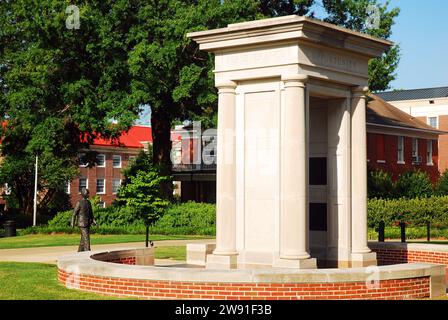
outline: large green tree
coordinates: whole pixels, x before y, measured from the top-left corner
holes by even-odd
[[[400,9],[398,8],[389,9],[389,1],[382,4],[377,0],[321,0],[328,16],[324,20],[328,22],[354,30],[366,33],[373,36],[385,39],[390,39],[395,18],[399,15]],[[390,84],[396,77],[395,71],[397,69],[400,57],[400,49],[398,45],[395,45],[385,53],[382,57],[373,59],[369,62],[369,87],[371,91],[383,91],[390,88]]]
[[[16,0],[12,1],[0,1],[0,115],[3,120],[2,133],[2,165],[0,169],[0,183],[8,183],[13,196],[22,210],[28,213],[32,212],[34,165],[34,156],[39,155],[39,187],[42,205],[46,204],[53,195],[64,188],[65,182],[77,174],[77,155],[80,149],[88,149],[89,145],[96,136],[115,138],[133,123],[139,110],[139,102],[132,100],[130,75],[127,66],[128,52],[132,49],[126,38],[127,31],[137,23],[127,13],[135,9],[136,1],[77,1],[79,12],[79,24],[76,28],[77,12],[67,9],[71,1],[41,0]],[[94,161],[92,153],[88,153],[91,165]]]

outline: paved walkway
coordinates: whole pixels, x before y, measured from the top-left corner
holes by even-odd
[[[17,249],[0,249],[0,261],[25,262],[35,262],[56,264],[57,258],[60,256],[77,252],[79,246],[56,246],[52,247],[25,248]],[[98,251],[100,250],[107,251],[125,248],[141,248],[145,246],[144,242],[132,242],[130,243],[107,244],[97,245],[92,245],[91,247],[92,251]],[[215,241],[212,239],[204,239],[194,240],[177,240],[155,241],[154,242],[155,247],[170,246],[180,246],[185,245],[188,243],[210,243]]]

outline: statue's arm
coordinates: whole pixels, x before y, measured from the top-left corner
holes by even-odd
[[[74,227],[76,220],[79,214],[80,208],[80,203],[78,202],[75,207],[73,213],[71,223],[71,227]]]
[[[96,225],[96,222],[94,218],[92,205],[91,204],[89,200],[88,204],[89,206],[90,222],[90,223]]]

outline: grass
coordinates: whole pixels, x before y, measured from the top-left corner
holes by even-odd
[[[66,246],[79,245],[80,235],[76,234],[64,234],[46,235],[39,234],[35,235],[29,235],[6,238],[0,238],[0,249],[32,248],[37,247],[62,246]],[[91,245],[120,243],[135,242],[145,242],[145,235],[103,235],[93,234],[91,237]],[[151,235],[150,239],[154,241],[169,240],[207,239],[212,237],[208,236],[170,235]]]
[[[58,268],[54,265],[35,263],[0,262],[0,300],[104,300],[117,299],[91,293],[87,293],[68,289],[58,283],[56,277]]]
[[[185,261],[186,259],[186,246],[169,246],[165,247],[156,247],[155,250],[155,258],[158,259],[165,259],[180,260]]]

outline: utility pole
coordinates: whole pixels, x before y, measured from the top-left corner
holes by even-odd
[[[37,214],[37,195],[38,177],[38,155],[36,155],[35,170],[35,174],[34,193],[34,199],[33,218],[33,226],[36,226]]]

